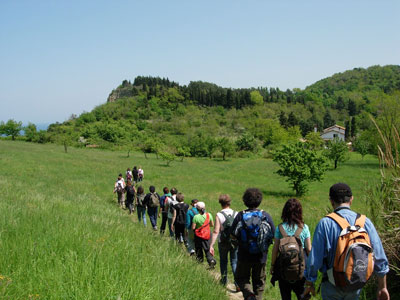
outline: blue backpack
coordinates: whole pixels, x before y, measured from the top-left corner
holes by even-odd
[[[256,210],[247,212],[243,211],[242,221],[238,223],[238,226],[236,227],[235,234],[240,240],[240,245],[246,249],[250,254],[256,254],[260,253],[267,252],[269,246],[272,242],[273,237],[273,233],[270,225],[267,221],[267,217],[264,215],[262,210]]]

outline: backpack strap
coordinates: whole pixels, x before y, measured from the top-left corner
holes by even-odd
[[[342,230],[349,227],[350,225],[346,219],[341,216],[337,213],[333,212],[333,213],[327,215],[326,217],[328,217],[332,219],[340,226]]]
[[[365,224],[366,219],[366,215],[363,215],[357,214],[357,217],[355,222],[355,226],[360,226],[358,227],[363,228]]]
[[[298,226],[298,227],[294,234],[295,237],[300,238],[300,234],[301,234],[303,230],[303,226]]]
[[[282,223],[278,225],[279,230],[283,238],[288,237],[288,236],[284,228],[283,229],[283,225]]]
[[[206,218],[202,226],[195,230],[199,230],[206,226],[211,222],[209,222],[210,216],[209,218],[209,213],[206,213]]]

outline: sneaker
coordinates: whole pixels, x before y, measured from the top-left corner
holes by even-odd
[[[212,259],[209,264],[210,269],[214,269],[216,264],[216,260],[214,259]]]
[[[157,226],[153,227],[154,232],[155,231],[159,230],[158,229]]]

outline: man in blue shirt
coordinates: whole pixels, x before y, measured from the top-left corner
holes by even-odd
[[[328,280],[327,271],[333,267],[335,257],[337,242],[342,228],[332,219],[328,217],[323,217],[318,224],[314,233],[311,252],[307,260],[305,273],[306,281],[306,287],[304,295],[311,293],[315,296],[315,289],[314,284],[317,279],[318,270],[323,273],[323,277],[321,285],[321,291],[322,299],[333,299],[354,300],[358,299],[361,289],[350,292],[346,292],[335,286]],[[374,272],[377,276],[378,280],[378,285],[377,300],[389,300],[390,298],[386,284],[386,275],[389,271],[388,261],[385,254],[382,244],[375,228],[371,221],[367,217],[364,227],[370,237],[370,241],[373,248],[375,261],[374,268]],[[354,225],[358,214],[350,209],[353,199],[352,192],[349,186],[343,183],[337,183],[330,188],[329,196],[331,204],[335,212],[347,220],[350,225]]]

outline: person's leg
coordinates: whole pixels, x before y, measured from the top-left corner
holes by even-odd
[[[300,280],[295,282],[296,283],[291,284],[292,289],[296,295],[297,299],[300,300],[302,295],[304,291],[305,282],[305,278],[303,277],[304,278]]]
[[[168,218],[168,222],[170,237],[174,237],[174,232],[172,230],[172,218]]]
[[[350,300],[354,299],[355,300],[359,299],[359,295],[361,290],[357,290],[353,292],[350,292],[346,293],[337,288],[328,281],[325,281],[321,283],[321,295],[323,300]]]
[[[244,299],[252,295],[254,295],[251,283],[250,282],[251,263],[239,260],[238,261],[236,271],[234,275],[235,280],[243,294]]]
[[[258,263],[254,263],[252,269],[252,278],[253,290],[257,300],[261,300],[263,299],[263,295],[265,284],[266,273],[265,272],[265,262],[264,264]]]
[[[195,252],[194,237],[194,233],[192,229],[189,229],[188,231],[188,235],[187,239],[188,243],[188,250],[189,254],[193,255]]]
[[[196,236],[194,237],[195,249],[196,257],[199,262],[203,262],[203,253],[202,240]]]
[[[209,240],[202,240],[202,246],[208,263],[211,268],[212,268],[216,265],[216,261],[212,255],[211,256],[209,244]]]
[[[221,243],[218,243],[219,255],[220,259],[220,263],[221,281],[220,279],[221,284],[225,286],[227,283],[227,274],[228,256],[229,248],[228,248]]]
[[[139,224],[141,222],[142,214],[142,207],[141,206],[137,206],[137,212]]]
[[[146,215],[146,208],[144,207],[142,207],[142,214],[143,222],[144,226],[147,226]]]
[[[291,289],[292,291],[291,285],[288,281],[281,279],[278,281],[279,285],[279,286],[281,297],[282,300],[291,300]]]
[[[162,222],[160,228],[160,234],[164,234],[165,232],[165,230],[167,222],[167,213],[162,212]]]
[[[148,210],[148,214],[152,227],[155,228],[156,226],[156,221],[155,216],[156,212],[156,208],[152,207],[149,207]]]
[[[238,249],[236,248],[231,247],[229,251],[231,267],[232,269],[232,273],[235,274],[237,266],[237,261]],[[238,286],[235,281],[235,285],[238,289]]]

